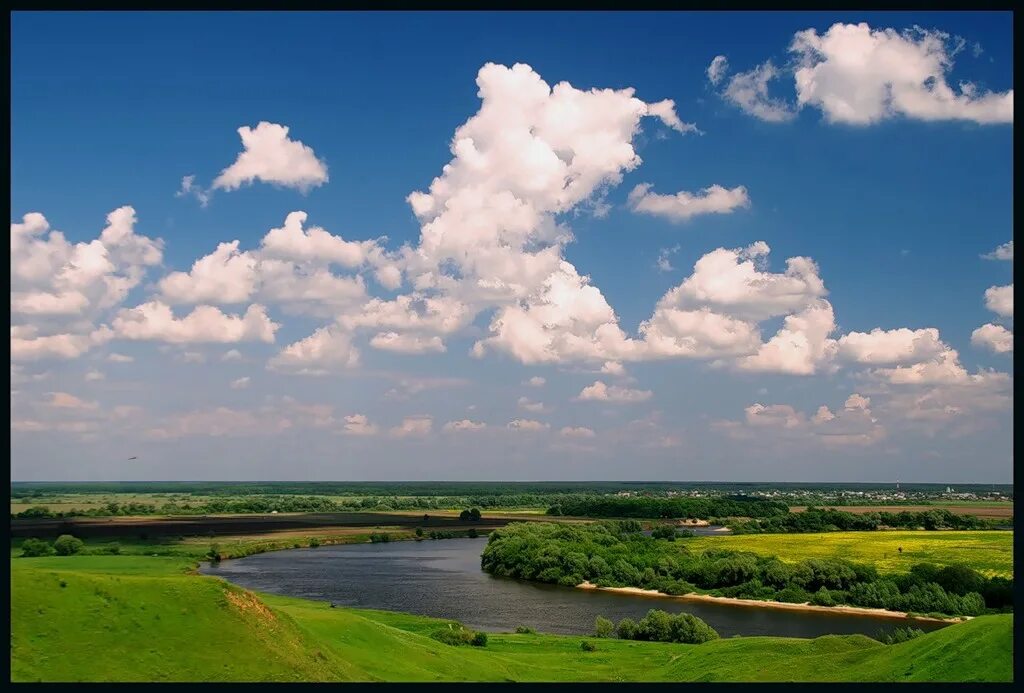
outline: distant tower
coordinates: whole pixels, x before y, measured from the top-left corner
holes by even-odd
[[[900,484],[898,479],[896,482],[896,490],[899,490],[900,488]]]

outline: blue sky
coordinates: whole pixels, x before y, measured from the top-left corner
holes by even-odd
[[[12,272],[46,256],[50,269],[12,283],[12,479],[603,479],[1009,481],[1012,471],[1012,260],[981,258],[1012,239],[1012,21],[1000,13],[353,13],[15,13],[12,17],[12,226],[41,213],[46,225],[12,232]],[[573,241],[555,241],[533,226],[501,251],[509,261],[538,262],[537,248],[552,247],[574,270],[552,270],[578,299],[553,311],[543,274],[529,277],[470,257],[489,248],[482,228],[441,219],[459,258],[410,259],[437,210],[417,216],[406,197],[429,187],[453,156],[452,137],[482,107],[476,80],[499,86],[517,62],[529,65],[527,79],[581,90],[632,88],[646,108],[670,98],[673,116],[612,114],[634,102],[620,91],[530,124],[538,146],[559,156],[580,176],[602,169],[584,194],[564,200],[537,161],[492,153],[511,129],[522,88],[493,97],[492,120],[474,125],[476,147],[499,164],[481,174],[468,163],[445,183],[483,210],[498,230],[513,222],[499,205],[504,186],[545,220],[571,230]],[[212,270],[224,286],[211,293],[195,271],[169,290],[166,280],[229,241],[269,273],[261,240],[298,210],[341,243],[388,237],[358,266],[342,267],[323,256],[276,254],[294,276],[259,274],[260,290],[229,301],[230,271]],[[104,299],[104,277],[60,279],[73,251],[53,252],[53,230],[84,246],[100,236],[110,213],[126,205],[134,211],[115,223],[162,247],[146,262],[106,243],[113,275],[131,277],[125,295]],[[782,287],[787,258],[811,257],[815,268],[782,310],[765,285],[694,270],[712,251],[749,249],[761,240],[771,249],[728,255]],[[440,299],[439,319],[459,301],[473,306],[456,329],[428,327],[411,314],[371,326],[366,307],[373,298]],[[736,328],[728,336],[674,326],[672,354],[638,331],[642,321],[690,319],[708,312]],[[264,148],[243,162],[239,127],[287,126],[288,166]],[[155,301],[171,308],[176,321],[203,305],[218,315],[191,328],[150,322],[145,336],[124,327]],[[638,165],[580,155],[590,136],[611,131],[643,161]],[[799,318],[825,300],[832,318],[826,335],[787,332],[762,354],[788,316]],[[230,336],[226,321],[254,304],[265,309],[273,334]],[[349,301],[301,287],[313,271],[366,287]],[[274,358],[329,325],[332,360],[303,349],[301,363]],[[492,319],[546,306],[534,333],[522,323],[500,335]],[[550,118],[573,131],[561,145],[543,133]],[[47,346],[55,335],[86,346],[56,354]],[[807,30],[815,49],[787,50],[798,32]],[[178,192],[186,175],[210,201]],[[402,272],[400,285],[383,286],[375,272]],[[714,81],[707,70],[717,55],[730,67]],[[423,277],[449,273],[452,285],[427,287]],[[1001,302],[986,303],[986,289],[1008,286]],[[402,352],[370,343],[387,333]],[[794,339],[808,341],[810,352],[786,352]],[[659,300],[685,284],[678,306]],[[557,88],[536,112],[562,104]],[[472,284],[504,285],[497,299]],[[750,328],[760,336],[743,347],[737,334]],[[741,305],[709,294],[743,292]],[[302,288],[303,301],[273,299]],[[733,196],[712,201],[709,186]]]

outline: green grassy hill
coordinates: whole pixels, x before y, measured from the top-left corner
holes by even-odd
[[[1012,681],[1012,615],[983,617],[889,647],[862,636],[829,636],[812,640],[758,637],[718,640],[700,646],[588,639],[598,645],[595,653],[580,650],[581,637],[503,634],[491,636],[487,648],[453,647],[435,641],[427,634],[447,622],[403,614],[332,608],[323,603],[251,593],[214,578],[188,574],[188,559],[129,556],[79,556],[11,560],[12,679],[18,681],[342,681],[350,680],[425,681],[662,681]]]

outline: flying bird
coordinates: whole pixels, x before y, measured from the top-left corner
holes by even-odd
[[[134,456],[129,458],[128,457],[129,461],[138,459],[137,456]]]

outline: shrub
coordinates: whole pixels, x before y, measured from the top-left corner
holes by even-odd
[[[909,627],[899,627],[890,632],[880,631],[878,636],[875,639],[887,645],[897,644],[908,641],[920,636],[924,635],[924,630],[913,628]]]
[[[615,632],[615,624],[610,620],[601,616],[597,616],[595,620],[594,629],[594,636],[600,638],[610,638],[614,636]]]
[[[687,613],[682,613],[675,616],[671,622],[670,630],[671,642],[698,644],[719,638],[718,633],[700,618]]]
[[[417,527],[415,531],[415,536],[422,538],[424,533],[422,528],[421,527]]]
[[[672,615],[667,612],[651,609],[645,617],[635,624],[628,618],[621,621],[618,629],[620,638],[625,639],[694,644],[698,644],[719,638],[718,633],[702,620],[688,613]]]
[[[696,591],[696,587],[692,584],[684,580],[677,580],[667,582],[663,585],[661,591],[666,594],[674,596],[690,594]]]
[[[1013,605],[1013,580],[1000,577],[993,577],[988,579],[981,592],[986,605],[991,608],[1000,608]]]
[[[319,539],[315,537],[309,539],[309,544],[307,545],[311,548],[315,548],[318,547],[322,544],[321,543]]]
[[[212,545],[206,553],[205,557],[212,562],[219,562],[221,559],[220,551],[217,545]]]
[[[384,533],[372,533],[370,536],[371,543],[385,543],[390,542],[391,538],[390,534]]]
[[[811,596],[811,603],[820,606],[834,606],[836,603],[832,594],[825,587],[821,587],[818,591]]]
[[[23,557],[34,557],[51,555],[55,552],[53,546],[48,542],[35,538],[29,538],[24,541],[21,546]]]
[[[800,604],[810,601],[810,594],[804,589],[794,586],[789,586],[778,592],[775,597],[775,601]]]
[[[473,633],[460,624],[453,624],[451,623],[444,627],[437,629],[430,633],[430,637],[447,645],[456,646],[468,645],[473,641],[474,637]]]
[[[71,535],[61,535],[55,541],[53,547],[57,554],[65,556],[79,553],[85,545],[83,541]]]
[[[536,631],[532,628],[524,625],[516,626],[515,633],[520,634],[536,634]]]
[[[592,643],[588,641],[581,641],[581,650],[588,652],[592,652],[596,650],[596,646]]]
[[[52,518],[58,515],[45,506],[34,506],[16,514],[17,517],[22,518]]]
[[[475,508],[471,508],[469,511],[469,519],[472,521],[479,521],[481,518],[481,514],[479,509]]]
[[[472,538],[476,538],[479,536],[477,531],[476,528],[470,528],[467,532],[467,537]]]
[[[640,640],[659,641],[664,642],[670,640],[671,634],[671,616],[666,612],[659,610],[652,609],[637,623],[636,639]]]
[[[470,643],[472,646],[479,647],[487,647],[488,637],[486,633],[481,631],[477,631],[474,635]]]
[[[580,584],[584,581],[579,575],[573,574],[564,574],[556,581],[563,586],[574,587]]]
[[[616,631],[619,638],[629,640],[636,639],[635,637],[637,633],[637,623],[629,617],[621,619],[616,628]]]
[[[459,516],[460,520],[464,521],[468,521],[470,518],[470,511],[468,510],[463,510],[460,514]]]
[[[985,577],[976,571],[964,565],[951,565],[941,569],[935,577],[935,582],[944,588],[947,592],[962,596],[972,592],[982,592],[986,581]]]
[[[651,530],[651,537],[657,539],[665,539],[669,541],[674,541],[676,538],[676,531],[674,525],[660,525]]]
[[[771,558],[765,565],[763,569],[763,580],[767,584],[780,589],[785,587],[790,581],[792,577],[792,572],[786,564],[775,558]]]

